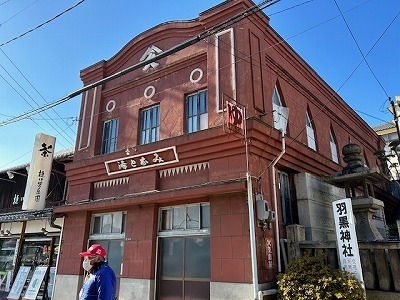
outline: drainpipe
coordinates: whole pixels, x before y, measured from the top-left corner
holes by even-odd
[[[258,299],[258,276],[257,263],[256,244],[255,233],[254,216],[253,197],[252,182],[250,173],[249,160],[249,154],[247,132],[247,127],[246,125],[244,130],[245,140],[245,144],[246,166],[246,171],[247,193],[248,210],[249,218],[249,231],[250,239],[252,272],[253,292],[253,299],[256,300]]]
[[[249,220],[249,224],[251,253],[252,270],[253,292],[253,298],[256,300],[258,299],[258,277],[256,249],[255,231],[254,220],[253,196],[252,189],[252,183],[250,173],[246,171],[247,189],[248,202]]]
[[[280,244],[279,223],[279,218],[278,207],[277,198],[276,194],[277,194],[275,168],[276,163],[279,161],[285,152],[286,147],[285,142],[285,134],[283,130],[281,130],[282,136],[282,150],[280,154],[275,158],[271,164],[272,186],[273,201],[275,214],[275,231],[276,247],[277,255],[278,273],[281,273],[281,267],[280,248]]]

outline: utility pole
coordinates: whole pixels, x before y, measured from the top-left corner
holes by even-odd
[[[390,96],[389,99],[392,109],[394,117],[394,120],[396,128],[398,139],[400,143],[400,132],[397,112],[398,104],[394,102],[391,98]]]

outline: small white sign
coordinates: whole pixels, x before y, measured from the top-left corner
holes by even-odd
[[[20,295],[24,286],[31,268],[32,267],[26,266],[21,266],[18,272],[11,289],[9,294],[6,299],[14,299],[16,300],[20,298]]]
[[[355,222],[352,207],[351,198],[346,198],[332,202],[334,215],[335,227],[340,265],[341,269],[344,269],[349,272],[354,274],[360,282],[361,280],[363,287],[364,284],[359,252],[355,227]]]
[[[48,267],[46,266],[37,266],[35,270],[33,275],[29,283],[29,285],[27,289],[23,298],[23,300],[32,300],[36,299],[38,293],[45,275]]]

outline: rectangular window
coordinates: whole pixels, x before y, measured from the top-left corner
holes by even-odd
[[[170,207],[161,209],[160,218],[161,218],[159,231],[166,231],[179,230],[177,231],[197,230],[208,229],[210,226],[210,209],[208,203],[204,204],[199,204],[185,205]]]
[[[159,140],[160,120],[160,109],[159,105],[146,109],[141,112],[141,135],[140,142],[142,145],[157,141]]]
[[[279,185],[280,195],[282,214],[282,219],[283,224],[287,225],[289,224],[293,224],[292,207],[292,203],[290,190],[290,186],[289,175],[286,173],[280,171],[278,172],[279,180]]]
[[[208,109],[207,90],[203,90],[195,94],[192,94],[187,97],[186,105],[187,117],[187,133],[191,133],[208,128]]]
[[[101,150],[101,154],[105,154],[114,152],[117,150],[117,146],[118,128],[119,120],[120,119],[116,118],[104,122],[103,127],[102,143]]]
[[[126,214],[122,212],[118,212],[114,213],[110,213],[104,214],[94,215],[92,219],[92,232],[91,230],[92,235],[99,234],[120,234],[124,233],[125,218]]]

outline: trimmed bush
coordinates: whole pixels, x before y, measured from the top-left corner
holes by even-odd
[[[337,300],[341,299],[346,300],[365,300],[364,291],[361,284],[354,275],[344,270],[335,269],[325,264],[325,257],[321,255],[319,256],[312,256],[306,255],[289,263],[288,267],[285,273],[278,275],[278,287],[280,299],[285,300]]]

